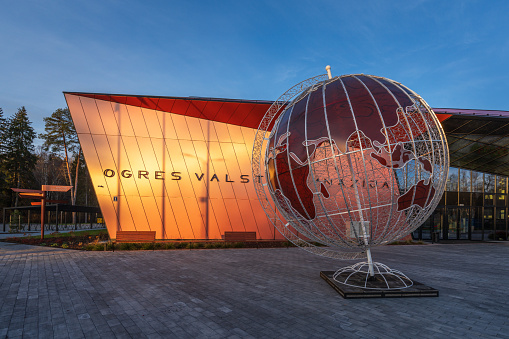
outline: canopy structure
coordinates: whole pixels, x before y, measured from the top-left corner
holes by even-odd
[[[468,109],[463,110],[457,109],[442,109],[438,108],[433,110],[440,115],[451,115],[441,123],[446,134],[450,153],[450,166],[505,176],[509,176],[509,112],[505,111],[474,110]]]

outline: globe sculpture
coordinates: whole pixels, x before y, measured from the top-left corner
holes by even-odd
[[[413,91],[399,83],[382,77],[360,74],[331,77],[329,67],[329,75],[321,75],[301,82],[283,94],[266,113],[258,129],[254,142],[252,168],[258,197],[267,215],[275,226],[289,241],[315,254],[338,259],[367,259],[363,262],[337,270],[333,278],[340,283],[367,288],[397,289],[412,286],[412,281],[402,273],[372,260],[370,248],[389,243],[407,235],[417,228],[429,217],[441,198],[447,178],[449,160],[445,135],[435,114],[423,99]]]

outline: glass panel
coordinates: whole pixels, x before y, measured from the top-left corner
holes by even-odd
[[[471,211],[471,219],[472,225],[471,240],[483,240],[482,223],[482,210],[481,206],[476,208],[472,208]]]
[[[485,174],[484,177],[484,192],[487,193],[494,193],[495,187],[495,175],[489,174]]]
[[[470,206],[470,199],[471,193],[467,192],[460,192],[459,195],[459,205],[462,206]]]
[[[438,208],[433,214],[432,231],[434,232],[438,232],[440,237],[441,239],[442,237],[442,228],[443,230],[442,224],[442,220],[444,213],[444,208]]]
[[[472,188],[472,192],[483,192],[483,173],[472,171],[471,174]]]
[[[445,191],[442,195],[442,196],[439,202],[439,205],[443,205],[441,206],[445,205]]]
[[[420,230],[422,233],[421,239],[426,240],[431,240],[431,233],[432,227],[433,215],[426,220],[420,228]],[[417,236],[418,238],[418,233],[419,229],[414,232],[414,236]]]
[[[459,223],[459,239],[468,239],[468,235],[470,224],[470,209],[468,208],[462,208],[458,210],[460,215],[459,218],[460,218]]]
[[[463,192],[470,192],[471,190],[471,178],[470,171],[468,170],[460,169],[460,174],[459,181],[460,191]]]
[[[494,224],[493,212],[493,208],[484,208],[484,233],[487,234],[488,239],[489,239],[491,234],[493,234]],[[492,238],[494,236],[492,235],[491,235]],[[485,237],[486,239],[486,234]]]
[[[447,215],[448,235],[448,239],[457,239],[458,221],[458,209],[456,208],[447,208]]]
[[[507,215],[506,210],[505,208],[497,208],[496,211],[496,230],[499,231],[505,231],[506,227],[506,223],[505,220]]]
[[[483,194],[481,193],[472,193],[472,205],[475,206],[483,206]]]
[[[449,170],[447,183],[446,187],[446,191],[458,191],[458,169],[456,168],[450,168]]]
[[[496,203],[495,201],[496,206],[501,207],[505,207],[506,205],[507,195],[503,194],[496,194],[495,197]]]
[[[449,206],[454,206],[458,205],[458,193],[457,191],[455,192],[446,192],[446,204]]]
[[[485,194],[484,197],[484,206],[493,206],[494,204],[493,200],[494,196],[493,194]]]
[[[502,193],[506,194],[507,192],[507,177],[497,176],[497,183],[496,192],[498,193]]]

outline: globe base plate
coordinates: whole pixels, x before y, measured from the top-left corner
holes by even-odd
[[[345,299],[366,298],[391,298],[414,297],[439,297],[439,291],[433,288],[418,282],[414,281],[412,286],[401,289],[384,289],[385,283],[380,282],[380,289],[372,288],[365,288],[343,284],[335,280],[334,275],[338,272],[332,271],[321,271],[320,276]],[[371,281],[375,284],[378,279]]]

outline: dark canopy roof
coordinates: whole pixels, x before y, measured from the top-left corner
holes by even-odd
[[[450,165],[454,167],[462,168],[495,174],[509,176],[509,111],[500,111],[461,109],[443,109],[437,108],[433,110],[440,116],[451,115],[442,121],[442,125],[446,134],[449,147],[450,157]]]

